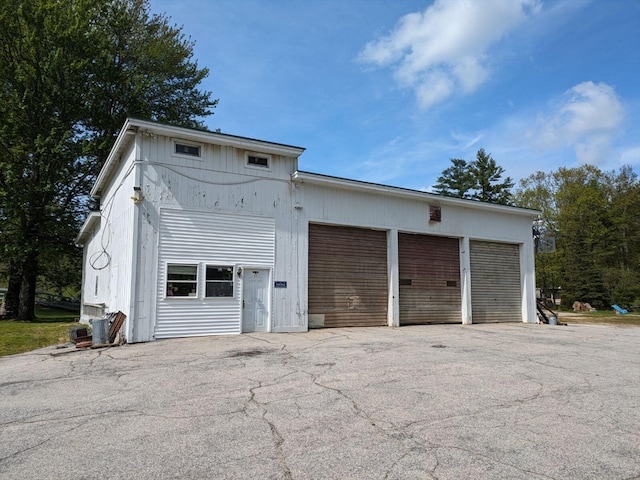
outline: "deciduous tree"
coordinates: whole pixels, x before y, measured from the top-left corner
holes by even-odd
[[[586,165],[578,168],[562,168],[550,173],[538,172],[521,181],[515,196],[517,205],[541,210],[547,234],[556,238],[557,252],[549,254],[541,252],[536,261],[537,284],[542,287],[549,286],[561,286],[563,302],[569,306],[576,300],[589,302],[599,306],[606,306],[610,303],[618,303],[628,306],[640,300],[640,183],[636,175],[629,166],[622,167],[618,172],[603,172],[596,167]],[[550,278],[554,279],[552,284],[544,282]]]
[[[86,207],[87,194],[125,118],[131,116],[202,128],[201,118],[212,113],[217,101],[197,87],[208,74],[207,68],[199,68],[193,57],[193,42],[185,38],[180,28],[170,25],[167,17],[151,14],[148,0],[8,0],[0,3],[0,197],[0,252],[9,272],[7,299],[8,315],[23,319],[33,319],[36,282],[41,260],[60,254],[78,255],[72,242]]]

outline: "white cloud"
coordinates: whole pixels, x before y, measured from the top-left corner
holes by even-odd
[[[581,163],[598,165],[607,162],[612,139],[618,133],[624,120],[625,114],[623,105],[612,87],[605,83],[584,82],[573,87],[566,92],[563,103],[549,116],[539,118],[537,127],[529,135],[537,145],[545,149],[567,146],[573,149],[577,158]]]
[[[451,96],[457,89],[466,94],[471,93],[490,77],[488,52],[489,48],[526,19],[541,9],[539,0],[437,0],[423,12],[416,12],[406,15],[400,19],[392,33],[367,44],[358,57],[361,62],[394,69],[394,76],[400,85],[414,90],[421,109],[427,109]]]
[[[635,146],[626,149],[621,152],[620,157],[620,165],[640,165],[640,146]]]

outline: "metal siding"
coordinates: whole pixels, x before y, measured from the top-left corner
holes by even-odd
[[[470,241],[472,323],[501,322],[522,322],[522,305],[519,250],[519,245],[477,241]]]
[[[155,338],[163,338],[241,333],[241,282],[236,278],[234,284],[234,297],[229,299],[215,298],[202,298],[202,285],[203,267],[207,264],[232,265],[259,265],[272,269],[274,262],[275,238],[275,223],[273,218],[193,212],[166,209],[161,211],[157,296],[157,318],[155,332]],[[199,294],[197,298],[165,298],[166,264],[171,262],[199,264]]]
[[[130,197],[134,182],[133,168],[130,164],[136,153],[131,146],[125,154],[128,158],[121,163],[112,182],[104,190],[101,200],[102,211],[100,220],[84,248],[86,252],[84,265],[82,299],[83,303],[98,304],[105,304],[104,310],[108,312],[122,311],[129,317],[129,309],[131,304],[132,266],[132,252],[135,205]],[[85,311],[82,315],[83,321],[88,321],[92,317]],[[96,293],[96,276],[98,280],[98,287]],[[133,321],[127,317],[127,322]]]
[[[314,224],[309,224],[309,315],[324,314],[324,327],[364,326],[379,326],[387,324],[388,292],[387,259],[387,236],[385,231],[371,230],[352,227],[342,227]]]
[[[455,238],[399,233],[399,280],[400,325],[438,323],[461,323],[461,292],[459,240]]]

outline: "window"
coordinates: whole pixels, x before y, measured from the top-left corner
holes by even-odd
[[[197,265],[187,265],[169,264],[167,267],[167,281],[166,296],[181,297],[193,297],[197,296]]]
[[[194,157],[201,158],[201,145],[187,143],[179,141],[174,141],[174,154],[184,156]]]
[[[246,162],[247,166],[252,167],[258,168],[269,169],[270,167],[270,162],[271,158],[269,155],[252,153],[247,153],[246,158]]]
[[[233,268],[232,266],[206,266],[206,282],[205,297],[233,297],[234,293]]]
[[[268,167],[268,158],[264,157],[250,156],[248,158],[248,164],[253,165],[265,167]]]

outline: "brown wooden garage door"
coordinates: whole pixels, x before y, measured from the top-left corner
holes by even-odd
[[[472,316],[472,323],[505,322],[522,322],[522,306],[519,251],[519,245],[477,241],[470,241]]]
[[[438,323],[461,323],[461,296],[460,273],[459,240],[455,238],[399,233],[399,272],[400,284],[399,289],[400,325]]]
[[[309,224],[309,293],[309,327],[378,326],[387,325],[388,291],[387,260],[387,232],[360,228]]]

